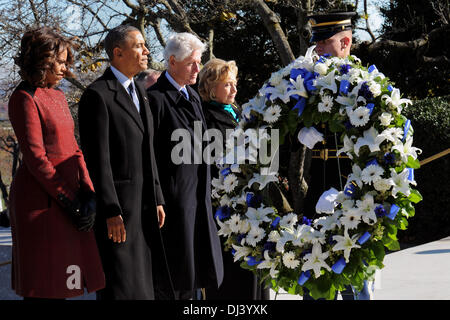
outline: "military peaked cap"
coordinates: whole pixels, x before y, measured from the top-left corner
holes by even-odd
[[[308,16],[311,25],[312,31],[312,37],[309,41],[314,42],[327,39],[331,37],[335,34],[342,31],[352,29],[352,23],[351,19],[358,15],[354,12],[332,12],[334,13],[319,14]]]

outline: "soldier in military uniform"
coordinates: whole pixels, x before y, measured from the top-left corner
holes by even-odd
[[[351,161],[345,156],[341,155],[337,158],[336,151],[341,147],[340,137],[340,133],[335,134],[329,130],[326,124],[322,124],[318,129],[324,136],[324,141],[317,143],[312,152],[311,166],[309,171],[310,175],[308,183],[308,190],[305,199],[304,211],[307,218],[313,218],[316,212],[315,209],[316,203],[323,192],[333,187],[338,190],[342,190],[346,182],[346,176],[351,172]],[[356,12],[334,12],[336,13],[320,14],[309,16],[312,32],[312,37],[310,42],[316,43],[315,51],[320,55],[328,54],[336,57],[345,58],[350,54],[350,49],[352,42],[352,18],[356,16]]]
[[[323,192],[333,187],[338,190],[342,190],[346,182],[346,177],[351,171],[351,162],[347,156],[340,155],[338,158],[335,152],[342,147],[340,140],[340,133],[336,134],[330,131],[326,124],[322,124],[318,130],[324,134],[324,140],[316,145],[317,148],[313,149],[310,170],[310,178],[308,182],[308,189],[304,204],[305,216],[312,219],[316,213],[315,209],[316,203]],[[308,16],[312,31],[312,37],[309,42],[317,44],[315,50],[319,55],[328,54],[335,57],[344,58],[350,55],[350,50],[352,43],[352,19],[358,15],[354,12],[332,12],[334,13],[320,14]],[[366,286],[360,293],[353,293],[351,287],[341,293],[343,300],[364,299],[369,299],[369,291]],[[309,300],[312,298],[306,293],[304,299]]]

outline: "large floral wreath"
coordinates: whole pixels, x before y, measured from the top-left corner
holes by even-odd
[[[412,146],[413,130],[409,121],[401,112],[412,101],[401,98],[400,93],[375,66],[364,67],[356,56],[341,58],[316,55],[311,46],[306,54],[272,75],[255,97],[243,106],[243,120],[227,141],[227,152],[232,152],[234,139],[245,136],[249,129],[278,129],[280,144],[290,135],[296,135],[300,142],[311,148],[323,135],[313,127],[326,122],[331,131],[340,133],[343,146],[336,154],[345,154],[352,160],[352,171],[349,175],[344,190],[330,189],[320,197],[315,210],[322,215],[312,222],[298,212],[285,212],[274,204],[267,190],[271,184],[281,184],[278,173],[265,170],[268,165],[257,160],[251,164],[238,162],[220,165],[220,177],[213,180],[213,197],[218,206],[215,216],[220,228],[219,235],[226,237],[225,250],[231,250],[236,263],[258,274],[261,280],[276,291],[282,288],[290,293],[303,295],[306,287],[312,297],[333,299],[337,291],[344,290],[346,285],[353,285],[357,291],[362,289],[364,280],[372,276],[377,268],[382,268],[386,249],[398,251],[397,230],[406,230],[408,218],[415,214],[413,204],[422,200],[421,194],[410,186],[415,186],[414,169],[420,168],[417,156],[420,150]],[[265,135],[255,140],[247,137],[241,140],[248,156],[248,149],[265,139],[270,142],[274,135]]]

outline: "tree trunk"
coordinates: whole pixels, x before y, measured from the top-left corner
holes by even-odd
[[[285,34],[280,24],[280,20],[276,14],[265,4],[263,0],[254,0],[254,4],[258,13],[261,17],[266,28],[270,34],[272,39],[279,54],[282,62],[285,66],[292,62],[295,58],[291,48],[288,42]]]

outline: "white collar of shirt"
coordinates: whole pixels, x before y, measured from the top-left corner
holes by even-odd
[[[183,90],[189,97],[189,95],[185,86],[180,86],[171,76],[167,70],[165,73],[166,77],[171,84],[178,90],[176,91],[180,91]]]
[[[127,77],[116,68],[115,67],[111,65],[111,70],[118,80],[126,90],[128,93],[128,88],[129,84],[133,82],[133,81],[132,77],[131,79]],[[135,87],[134,84],[133,87]]]
[[[117,79],[125,89],[128,94],[129,92],[128,87],[132,82],[133,84],[133,88],[134,88],[132,96],[133,101],[136,106],[137,109],[140,110],[140,105],[139,100],[136,93],[136,87],[132,77],[131,79],[127,77],[116,68],[112,65],[110,66],[111,70]]]

